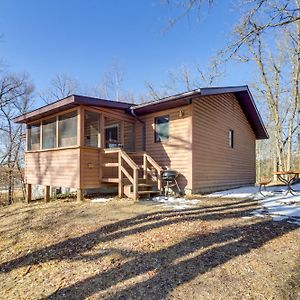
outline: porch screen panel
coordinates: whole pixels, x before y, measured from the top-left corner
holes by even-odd
[[[100,117],[98,113],[89,111],[85,111],[84,130],[84,144],[85,146],[98,147],[98,142],[100,126],[99,125]]]
[[[56,118],[52,118],[50,119],[42,122],[42,148],[45,149],[55,148],[56,146]]]
[[[59,116],[58,139],[58,146],[60,147],[64,147],[73,146],[77,145],[77,111],[73,111],[75,112],[71,112],[64,115]]]
[[[27,149],[30,150],[39,150],[40,148],[40,123],[36,123],[38,124],[32,124],[27,126],[28,132],[28,136]]]

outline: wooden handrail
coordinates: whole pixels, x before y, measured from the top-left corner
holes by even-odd
[[[135,169],[138,170],[139,168],[139,167],[129,156],[124,150],[120,149],[121,156],[130,167],[135,170]]]
[[[129,152],[127,153],[131,156],[142,156],[147,153],[145,152],[141,152],[143,151],[139,152]]]
[[[162,188],[162,182],[161,173],[163,169],[161,167],[151,156],[146,153],[144,153],[143,158],[143,163],[144,175],[144,179],[146,179],[147,175],[148,165],[147,167],[148,162],[154,167],[157,172],[157,185],[159,192]]]
[[[102,153],[103,152],[106,154],[116,153],[120,153],[122,157],[132,169],[139,169],[138,165],[135,164],[135,163],[130,157],[123,149],[119,148],[104,148],[106,149],[102,149]]]
[[[123,174],[126,176],[133,185],[133,199],[136,200],[138,199],[138,173],[139,167],[129,156],[124,150],[120,149],[118,149],[119,171],[119,196],[122,197],[123,195],[124,190],[123,179]],[[133,176],[131,176],[122,164],[122,160],[124,160],[133,170]]]
[[[159,172],[161,172],[163,170],[161,166],[149,155],[147,153],[143,154],[147,157],[147,159],[154,168]]]
[[[102,148],[101,151],[106,154],[115,153],[120,153],[118,152],[122,149],[120,148]]]
[[[132,184],[134,184],[134,179],[133,178],[123,166],[121,165],[120,167],[122,172],[123,172],[125,176],[129,179]]]
[[[133,196],[132,194],[134,200],[138,199],[138,171],[140,168],[130,156],[121,148],[113,148],[111,149],[100,149],[105,154],[118,154],[118,170],[119,192],[119,196],[122,197],[124,193],[124,183],[123,179],[126,177],[133,185]],[[143,177],[146,181],[148,172],[148,165],[151,165],[156,171],[154,175],[156,177],[158,190],[160,191],[162,187],[162,182],[161,173],[163,169],[161,167],[152,157],[145,152],[139,152],[137,153],[130,153],[131,156],[138,156],[143,157],[143,166],[142,164],[143,172]],[[123,160],[132,170],[132,176],[123,165]],[[115,163],[108,162],[110,163],[103,163],[109,167],[116,166]]]

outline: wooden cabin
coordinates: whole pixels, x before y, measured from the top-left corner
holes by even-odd
[[[255,152],[256,139],[267,139],[268,135],[247,85],[234,87],[204,88],[141,104],[133,104],[75,95],[70,96],[15,118],[14,122],[26,124],[26,169],[27,198],[31,200],[31,184],[45,185],[45,199],[49,198],[50,186],[58,186],[76,188],[80,200],[85,189],[96,189],[109,186],[118,187],[119,197],[125,196],[137,199],[142,196],[154,194],[161,190],[163,183],[160,175],[163,169],[170,168],[179,172],[178,181],[181,190],[187,193],[202,193],[256,183]]]

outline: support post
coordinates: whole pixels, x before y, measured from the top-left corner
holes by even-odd
[[[82,107],[80,106],[79,105],[77,112],[77,145],[79,146],[83,146],[84,144],[84,111]]]
[[[121,169],[122,165],[122,160],[121,151],[119,151],[118,154],[118,182],[119,180],[118,185],[118,195],[121,199],[123,197],[124,191],[123,178],[123,174]]]
[[[147,178],[147,158],[146,153],[144,153],[143,158],[143,179],[146,180]]]
[[[77,201],[81,202],[82,200],[83,202],[83,196],[84,190],[79,188],[78,190],[77,188]]]
[[[30,202],[32,199],[32,185],[30,184],[26,184],[26,195],[25,199],[26,203],[30,203]]]
[[[44,200],[46,203],[50,201],[50,186],[45,186],[44,189]]]
[[[133,198],[134,200],[138,200],[138,169],[134,169],[133,172],[133,177],[134,181],[133,188]]]
[[[102,148],[106,148],[105,141],[105,118],[102,112],[100,115],[100,132],[99,130],[100,137],[99,142],[100,140],[100,147]]]
[[[160,192],[162,189],[162,181],[161,172],[159,171],[157,171],[157,175],[158,189]]]
[[[122,144],[123,148],[125,146],[124,143],[125,139],[124,141],[124,132],[125,122],[123,121],[121,121],[120,126],[120,141],[118,141]]]

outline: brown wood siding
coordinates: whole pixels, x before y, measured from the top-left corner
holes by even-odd
[[[182,189],[191,189],[192,185],[191,171],[191,130],[192,132],[191,123],[191,105],[181,107],[174,109],[166,110],[144,116],[142,118],[146,125],[146,151],[161,167],[169,167],[176,170],[180,173],[178,180],[179,184]],[[169,140],[166,142],[162,142],[154,143],[154,121],[155,117],[163,116],[165,115],[169,115]],[[136,135],[137,152],[142,146],[142,126],[137,126]],[[180,117],[180,110],[182,115]]]
[[[255,182],[255,135],[240,106],[233,94],[225,94],[223,95],[205,97],[193,101],[193,191],[205,191],[214,190],[228,186],[236,186],[248,184]],[[230,128],[234,131],[234,147],[230,148],[228,144],[228,132]]]
[[[144,126],[140,121],[136,120],[135,125],[135,151],[144,151],[143,146],[143,126]]]
[[[27,183],[34,184],[69,187],[76,188],[80,188],[80,166],[79,168],[80,149],[65,149],[45,151],[29,152],[25,154],[26,160],[25,174]]]
[[[135,148],[135,141],[134,128],[135,124],[134,123],[126,122],[125,120],[124,125],[124,150],[128,152],[133,152]]]
[[[101,167],[101,159],[100,150],[98,149],[93,148],[87,149],[89,148],[82,148],[80,157],[81,163],[81,188],[96,188],[100,187],[101,184],[100,179],[101,174],[100,173],[102,168]]]

